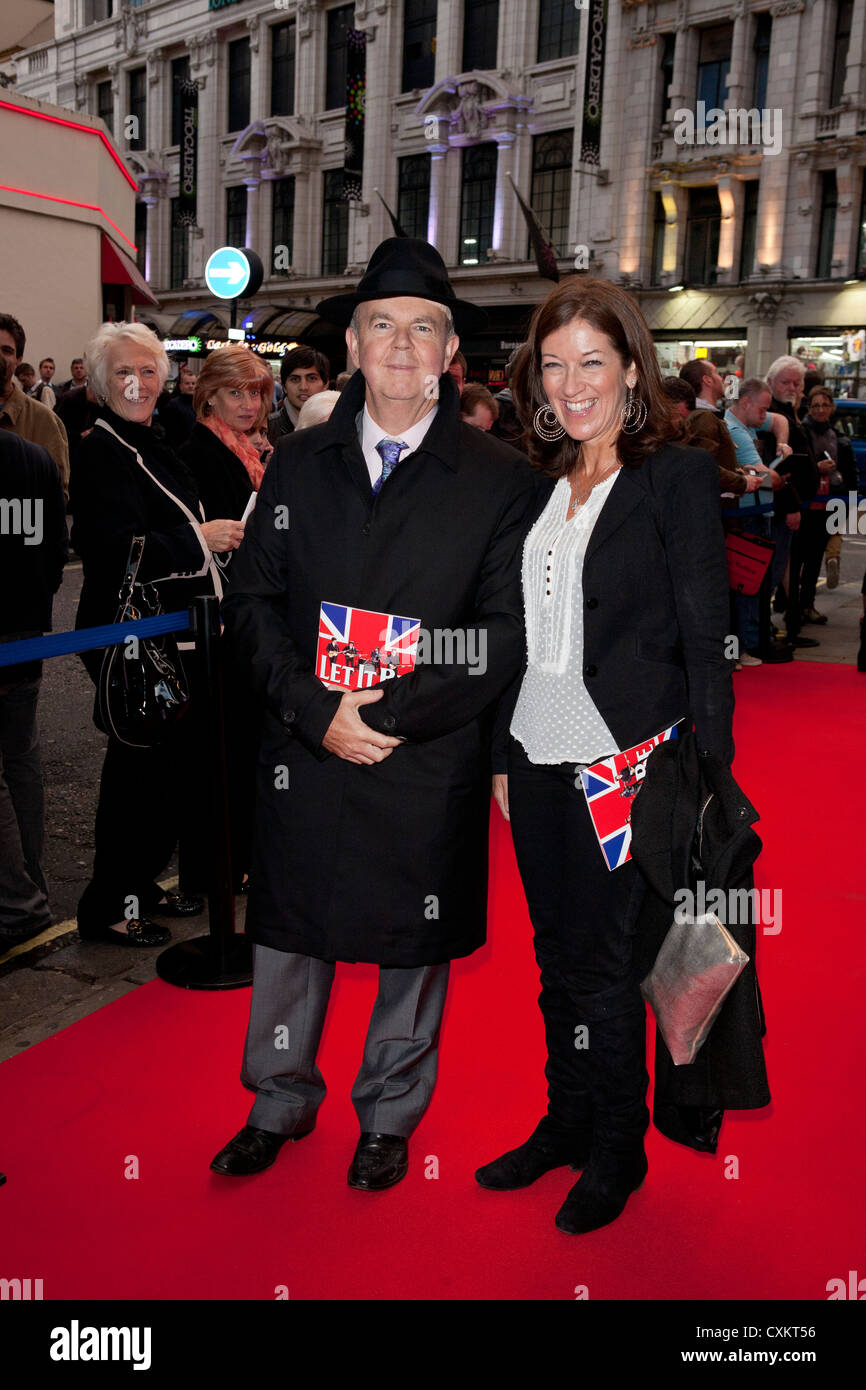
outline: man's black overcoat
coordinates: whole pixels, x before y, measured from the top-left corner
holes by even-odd
[[[375,498],[358,439],[357,420],[364,404],[365,379],[356,371],[327,423],[286,437],[275,450],[235,562],[224,610],[227,632],[268,703],[259,768],[255,845],[247,929],[254,942],[327,960],[365,961],[403,968],[435,963],[473,953],[485,940],[491,707],[520,667],[524,646],[520,580],[521,542],[536,481],[524,456],[459,419],[457,390],[449,375],[441,377],[438,412],[419,450],[404,458]],[[342,697],[325,687],[314,672],[321,601],[420,619],[426,632],[480,629],[465,656],[484,655],[472,675],[470,661],[419,665],[413,673],[384,683],[381,703],[368,706],[370,724],[407,741],[380,764],[360,766],[327,754],[320,745]],[[446,638],[440,655],[461,654]]]

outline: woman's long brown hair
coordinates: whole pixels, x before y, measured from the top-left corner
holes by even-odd
[[[532,420],[540,407],[550,407],[542,385],[541,344],[550,334],[579,318],[607,336],[619,355],[624,371],[632,361],[637,373],[634,401],[646,404],[647,413],[644,425],[635,435],[620,431],[616,443],[617,458],[627,467],[639,467],[645,458],[676,438],[674,413],[664,391],[650,331],[634,299],[628,292],[607,281],[572,276],[556,286],[532,314],[527,341],[513,370],[510,384],[515,406],[525,431],[524,439],[532,464],[551,477],[558,478],[568,473],[579,458],[580,444],[565,434],[560,440],[548,442],[536,435]]]

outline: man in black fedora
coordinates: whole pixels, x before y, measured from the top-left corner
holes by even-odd
[[[236,560],[224,609],[227,632],[268,704],[258,775],[256,851],[246,928],[254,944],[254,983],[241,1080],[256,1096],[246,1127],[212,1160],[216,1173],[244,1176],[270,1167],[284,1142],[310,1134],[326,1089],[316,1061],[336,961],[378,963],[379,987],[352,1098],[362,1131],[347,1179],[358,1190],[380,1190],[400,1181],[408,1169],[408,1140],[427,1108],[435,1082],[439,1034],[451,960],[473,953],[485,940],[490,779],[489,737],[493,706],[519,669],[523,648],[520,585],[520,544],[534,482],[524,455],[459,421],[459,393],[447,370],[462,334],[485,321],[480,310],[456,298],[439,253],[421,239],[391,238],[378,246],[356,291],[321,302],[317,311],[343,327],[355,371],[327,423],[289,436],[277,445]],[[331,640],[371,647],[354,625],[381,614],[373,638],[389,676],[373,688],[353,690],[364,670],[335,668],[326,655]],[[406,662],[419,623],[421,638],[413,671]]]

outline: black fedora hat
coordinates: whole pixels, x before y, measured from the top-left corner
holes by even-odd
[[[325,299],[316,305],[316,311],[324,318],[343,327],[348,327],[355,309],[362,303],[374,300],[408,296],[425,299],[445,306],[451,312],[457,333],[463,335],[484,327],[488,321],[486,313],[475,305],[457,298],[450,283],[444,262],[434,247],[419,238],[391,237],[382,242],[373,252],[364,275],[354,292]]]

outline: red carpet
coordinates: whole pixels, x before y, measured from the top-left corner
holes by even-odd
[[[649,1177],[618,1223],[577,1239],[557,1232],[552,1219],[574,1177],[565,1169],[518,1194],[485,1193],[473,1182],[473,1168],[526,1137],[543,1110],[543,1047],[528,919],[506,826],[494,815],[490,943],[453,971],[435,1098],[412,1143],[410,1174],[395,1190],[374,1196],[350,1191],[344,1179],[357,1136],[349,1093],[376,984],[373,967],[339,967],[320,1063],[330,1090],[313,1136],[283,1151],[271,1171],[247,1180],[220,1179],[207,1170],[212,1155],[244,1122],[251,1099],[237,1081],[250,993],[194,994],[154,981],[0,1067],[5,1127],[0,1162],[9,1179],[0,1196],[5,1215],[0,1276],[43,1278],[45,1299],[273,1299],[282,1285],[294,1299],[571,1299],[585,1285],[590,1299],[826,1299],[826,1281],[863,1267],[864,1039],[864,825],[861,758],[866,682],[854,669],[806,662],[737,676],[736,775],[762,814],[758,885],[783,890],[782,931],[760,937],[758,963],[768,1020],[766,1052],[774,1103],[764,1111],[728,1115],[716,1159],[678,1147],[649,1130]],[[123,1176],[132,1156],[138,1160],[138,1179]]]

